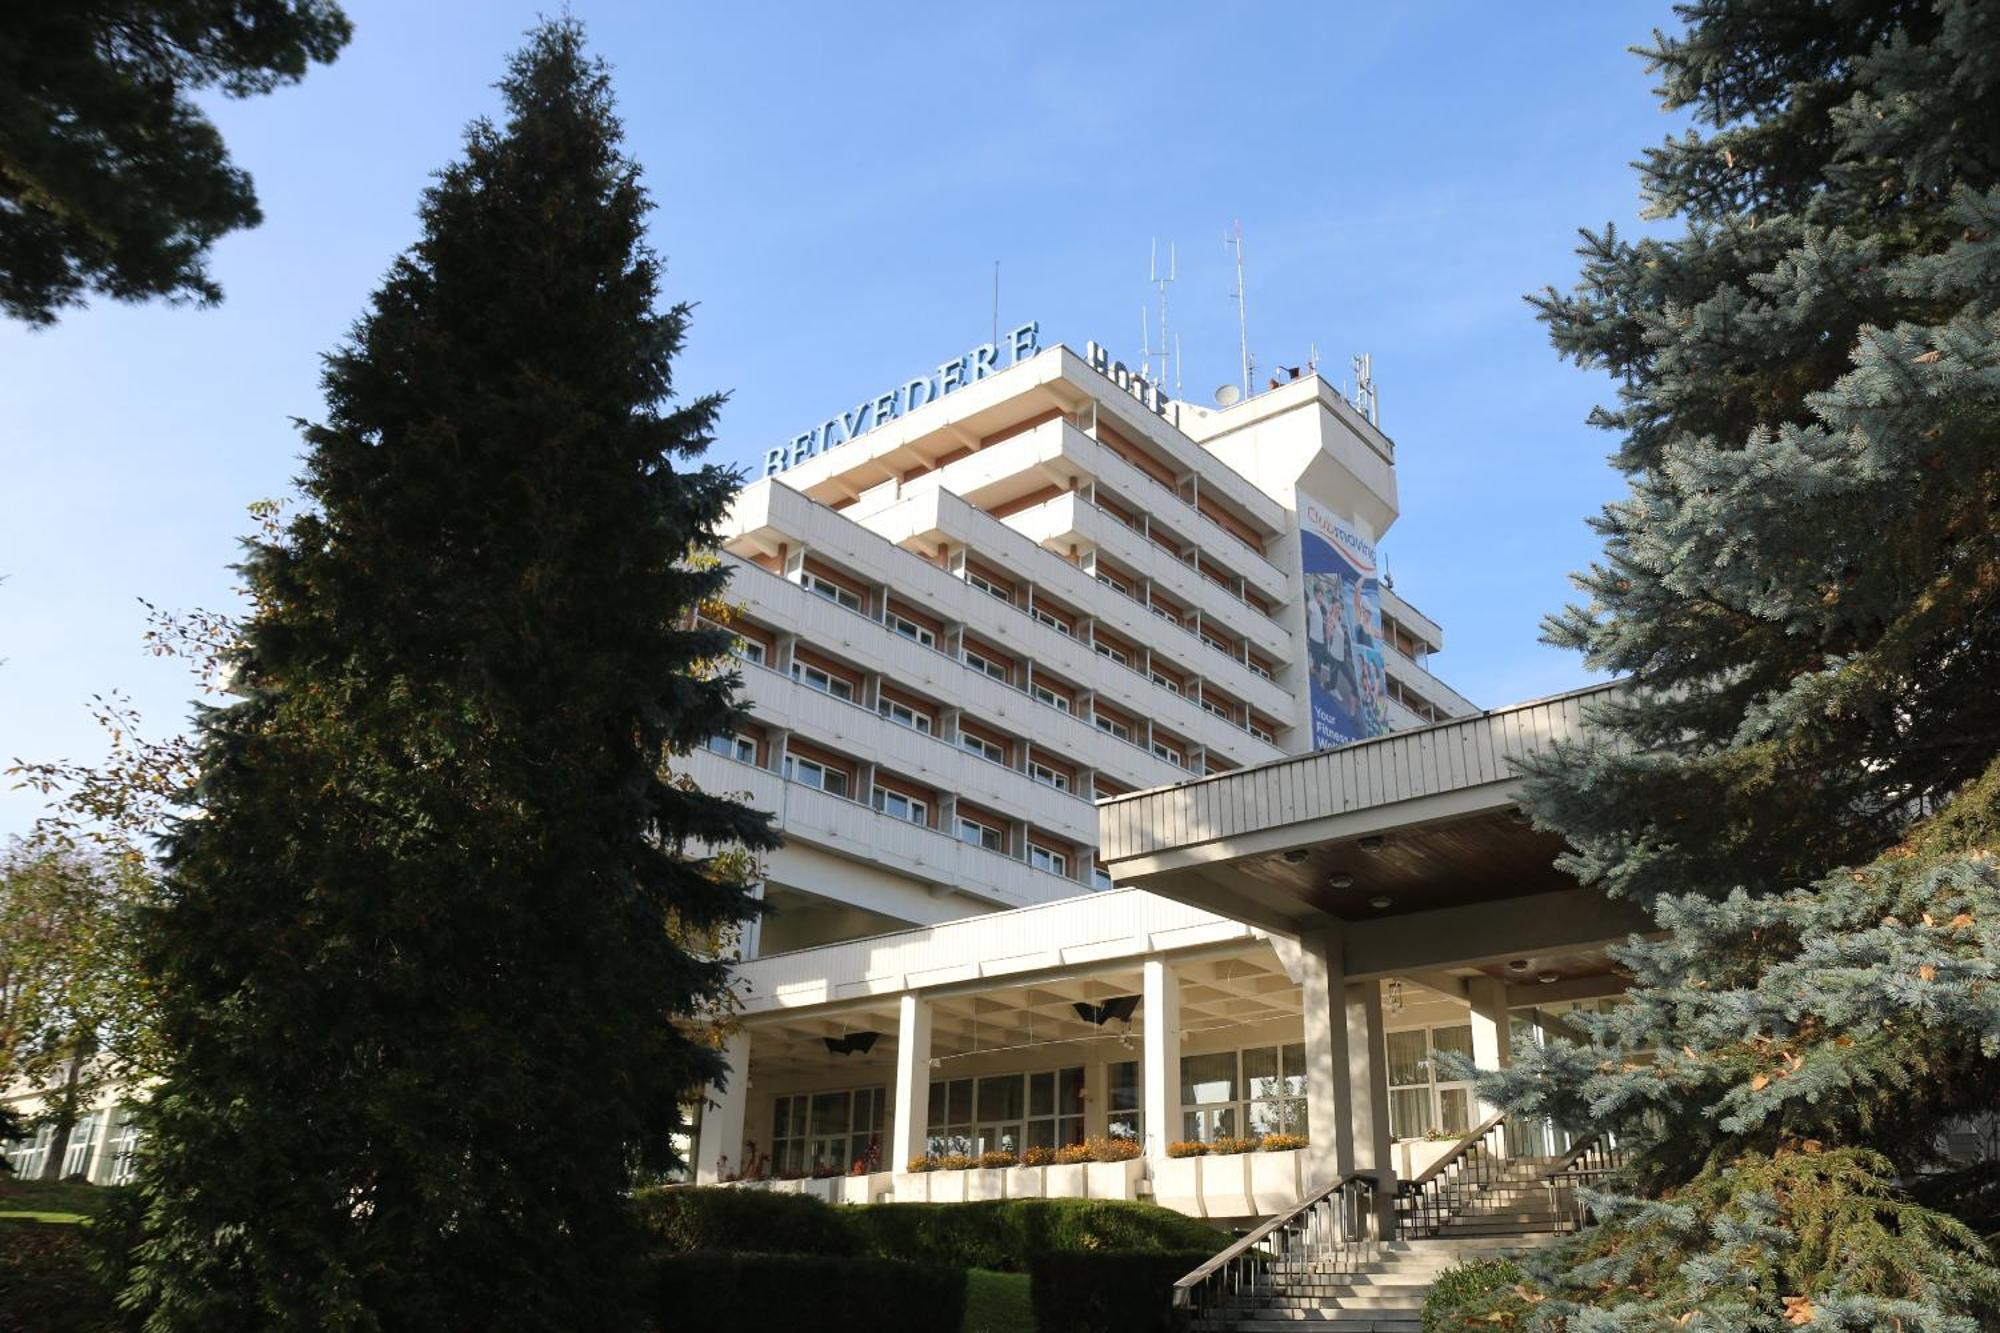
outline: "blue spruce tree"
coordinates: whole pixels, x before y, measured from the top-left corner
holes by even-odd
[[[1561,354],[1614,376],[1619,400],[1594,418],[1615,435],[1630,494],[1596,519],[1606,553],[1578,582],[1589,600],[1551,619],[1547,636],[1631,683],[1602,713],[1599,740],[1562,752],[1531,774],[1527,802],[1539,825],[1563,834],[1578,878],[1650,911],[1660,933],[1623,949],[1631,1002],[1484,1083],[1518,1112],[1617,1131],[1636,1149],[1630,1181],[1598,1206],[1599,1223],[1525,1285],[1458,1315],[1481,1327],[1969,1330],[2000,1327],[1995,1168],[1953,1169],[1938,1150],[1945,1132],[2000,1105],[2000,458],[2000,9],[1967,0],[1696,0],[1647,51],[1667,102],[1702,127],[1646,152],[1640,165],[1650,216],[1686,224],[1669,240],[1585,234],[1581,284],[1534,300]]]

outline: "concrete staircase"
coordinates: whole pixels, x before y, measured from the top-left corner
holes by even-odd
[[[1463,1259],[1499,1257],[1557,1240],[1555,1233],[1493,1235],[1384,1242],[1371,1261],[1337,1268],[1319,1263],[1271,1266],[1266,1281],[1256,1291],[1240,1294],[1229,1308],[1195,1320],[1191,1326],[1198,1333],[1302,1333],[1308,1329],[1338,1330],[1342,1333],[1418,1333],[1425,1296],[1439,1274]]]
[[[1503,1237],[1546,1234],[1568,1229],[1567,1216],[1571,1204],[1568,1187],[1550,1188],[1549,1173],[1558,1165],[1557,1158],[1523,1157],[1499,1162],[1497,1175],[1475,1184],[1446,1184],[1441,1191],[1445,1216],[1435,1234],[1440,1238]]]

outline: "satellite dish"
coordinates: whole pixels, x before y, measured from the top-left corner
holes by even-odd
[[[1235,405],[1240,400],[1242,395],[1239,387],[1234,384],[1224,384],[1215,391],[1214,398],[1218,405],[1225,408]]]

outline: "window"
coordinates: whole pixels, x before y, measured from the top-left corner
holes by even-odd
[[[1100,864],[1093,866],[1092,878],[1093,888],[1100,890],[1108,890],[1115,887],[1112,876],[1104,866]]]
[[[1234,656],[1234,648],[1228,643],[1203,629],[1200,636],[1205,643],[1209,646],[1227,655]]]
[[[1095,572],[1095,578],[1099,582],[1126,596],[1131,597],[1131,587],[1121,579],[1101,569]]]
[[[1179,751],[1161,742],[1155,741],[1152,746],[1153,754],[1178,768],[1185,768],[1185,759]]]
[[[764,666],[767,662],[767,651],[764,644],[758,641],[739,637],[733,643],[734,652],[745,661],[758,666]]]
[[[1217,703],[1212,701],[1204,694],[1198,701],[1201,709],[1224,719],[1233,721],[1232,711]]]
[[[1139,1141],[1143,1134],[1142,1095],[1138,1061],[1125,1061],[1107,1065],[1106,1070],[1108,1086],[1106,1090],[1106,1129],[1109,1137]]]
[[[54,1135],[54,1126],[44,1123],[30,1137],[16,1141],[8,1149],[8,1160],[12,1165],[17,1179],[38,1179],[52,1144]]]
[[[819,1172],[850,1173],[857,1162],[878,1169],[888,1097],[884,1087],[777,1096],[774,1105],[770,1152],[771,1174],[782,1176],[810,1175]]]
[[[1462,1135],[1471,1128],[1472,1090],[1469,1082],[1447,1079],[1437,1065],[1437,1054],[1449,1052],[1471,1058],[1472,1040],[1470,1024],[1392,1031],[1385,1038],[1390,1093],[1391,1133],[1398,1138],[1420,1138],[1435,1130],[1452,1135]]]
[[[1133,739],[1133,732],[1129,726],[1099,713],[1094,720],[1098,729],[1130,744]]]
[[[962,652],[963,659],[967,665],[1004,683],[1009,683],[1011,674],[1009,666],[977,650],[967,647]]]
[[[899,614],[891,612],[886,622],[894,632],[927,648],[935,648],[935,637],[931,630]]]
[[[860,612],[863,604],[857,594],[842,586],[813,573],[808,572],[802,575],[802,585],[810,591],[851,611]]]
[[[821,668],[807,664],[795,662],[792,668],[793,678],[808,687],[836,698],[852,702],[854,695],[854,685],[843,677],[836,676]]]
[[[1012,604],[1012,591],[997,582],[975,571],[968,569],[966,575],[967,582],[972,586],[1004,602]]]
[[[1268,681],[1273,680],[1273,674],[1269,668],[1252,659],[1246,663],[1251,672]]]
[[[880,715],[897,724],[927,735],[932,733],[932,719],[928,714],[901,703],[883,697],[877,704]]]
[[[1002,831],[973,818],[962,815],[958,819],[958,837],[962,842],[994,852],[1003,852],[1006,840]]]
[[[1155,604],[1148,607],[1154,615],[1177,627],[1183,627],[1183,621],[1179,615],[1169,611]]]
[[[80,1116],[73,1127],[60,1170],[63,1178],[75,1175],[87,1175],[91,1167],[103,1118],[97,1111]]]
[[[849,789],[849,777],[847,773],[810,759],[787,756],[784,767],[786,777],[803,785],[821,790],[835,796],[846,797]]]
[[[1271,744],[1275,744],[1275,736],[1273,732],[1252,721],[1248,728],[1251,733],[1259,739]]]
[[[874,791],[873,800],[874,808],[892,817],[927,828],[929,820],[927,803],[899,792],[877,786]]]
[[[1030,762],[1030,776],[1036,782],[1066,794],[1070,789],[1070,778],[1060,771],[1039,762]]]
[[[1030,843],[1028,857],[1031,867],[1059,876],[1067,877],[1068,871],[1067,858],[1064,854]]]
[[[1007,764],[1006,750],[1004,746],[973,733],[960,732],[960,747],[971,753],[995,763]]]
[[[1096,653],[1113,661],[1122,667],[1130,668],[1131,662],[1128,654],[1122,650],[1101,642],[1094,644]]]
[[[1031,692],[1035,699],[1064,713],[1071,713],[1072,707],[1069,699],[1046,686],[1035,684]]]
[[[1066,637],[1072,635],[1072,630],[1068,624],[1052,613],[1040,608],[1036,608],[1031,611],[1033,618],[1055,630]]]
[[[977,1154],[988,1151],[1019,1152],[1030,1146],[1055,1147],[1082,1142],[1084,1131],[1084,1069],[1078,1066],[1038,1072],[932,1081],[929,1090],[929,1152]]]
[[[717,733],[709,738],[705,745],[708,750],[723,757],[754,765],[757,760],[757,744],[751,738],[732,733]]]
[[[129,1108],[121,1108],[117,1111],[107,1148],[110,1156],[110,1168],[104,1183],[119,1185],[130,1183],[134,1176],[135,1160],[140,1138],[139,1125]]]
[[[1152,683],[1162,687],[1177,695],[1182,694],[1182,687],[1178,682],[1157,672],[1153,672],[1150,677]]]
[[[1182,1137],[1203,1142],[1224,1137],[1306,1132],[1306,1080],[1303,1044],[1290,1044],[1182,1057],[1181,1066]]]

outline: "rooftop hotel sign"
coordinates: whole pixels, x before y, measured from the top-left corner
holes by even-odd
[[[1038,322],[1032,321],[1010,330],[998,343],[984,343],[940,365],[933,372],[875,396],[791,438],[786,444],[766,451],[763,475],[771,476],[845,442],[880,427],[901,416],[1003,369],[998,360],[1004,346],[1010,367],[1038,352]]]

